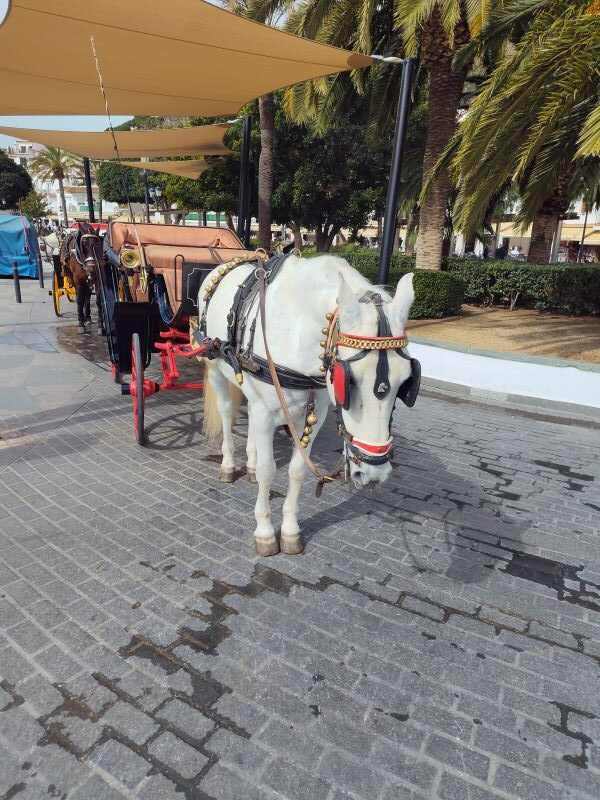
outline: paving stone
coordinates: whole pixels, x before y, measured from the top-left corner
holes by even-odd
[[[299,769],[289,762],[278,759],[267,765],[262,775],[262,780],[274,790],[290,800],[325,800],[329,793],[331,786],[329,782]]]
[[[72,800],[120,800],[127,796],[117,790],[102,780],[99,776],[95,775],[78,788],[72,796]]]
[[[151,718],[131,705],[125,702],[119,701],[112,706],[105,712],[100,721],[102,725],[107,725],[113,729],[119,734],[134,742],[136,745],[141,745],[155,733],[159,727]]]
[[[215,722],[187,704],[177,699],[173,699],[163,706],[156,713],[156,718],[162,721],[166,721],[172,725],[179,731],[183,732],[194,739],[203,739],[210,730],[214,729]]]
[[[196,776],[208,761],[205,755],[193,748],[178,737],[168,732],[162,734],[149,745],[149,753],[165,764],[173,769],[185,778],[190,779]]]
[[[152,765],[143,759],[123,744],[114,740],[109,740],[96,748],[89,757],[90,761],[109,774],[125,786],[132,790],[150,770]]]

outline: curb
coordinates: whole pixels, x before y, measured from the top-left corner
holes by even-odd
[[[594,427],[600,427],[600,365],[572,361],[563,359],[516,355],[460,346],[450,346],[413,336],[410,349],[423,363],[423,389],[425,393],[462,402],[471,401],[551,419],[585,423]],[[465,379],[460,383],[448,377],[460,376]]]

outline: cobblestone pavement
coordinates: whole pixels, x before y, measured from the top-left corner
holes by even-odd
[[[518,415],[482,406],[422,396],[414,410],[397,409],[394,477],[377,493],[353,493],[341,485],[326,489],[319,501],[308,483],[301,504],[306,551],[301,557],[254,558],[252,544],[254,488],[241,477],[232,485],[217,484],[218,450],[201,439],[201,400],[198,395],[159,395],[148,402],[150,446],[143,450],[134,443],[129,401],[102,382],[94,395],[62,425],[41,414],[11,418],[4,435],[0,503],[0,797],[33,800],[51,797],[71,800],[158,799],[415,800],[420,797],[447,800],[596,800],[600,794],[600,474],[599,429]],[[340,446],[330,426],[316,451],[322,463],[335,464]],[[286,474],[281,468],[273,491],[275,514],[279,519]],[[284,465],[290,446],[283,436],[277,439],[278,464]],[[245,414],[236,425],[241,467]]]

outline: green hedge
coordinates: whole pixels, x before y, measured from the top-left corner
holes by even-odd
[[[450,258],[445,261],[443,271],[415,271],[416,300],[411,314],[412,318],[449,316],[459,313],[461,299],[455,283],[443,282],[452,277],[460,278],[465,299],[469,303],[486,306],[524,307],[549,310],[571,315],[600,314],[600,266],[559,264],[532,264],[524,262]],[[344,253],[343,257],[370,280],[377,282],[378,251],[364,249],[354,253]],[[393,286],[404,273],[415,270],[415,258],[396,253],[392,259],[389,282]]]
[[[600,267],[585,265],[551,264],[533,264],[517,262],[486,260],[448,259],[444,267],[449,273],[459,276],[465,284],[465,299],[469,302],[481,305],[521,306],[575,315],[582,314],[600,314]]]
[[[415,302],[412,307],[410,317],[414,319],[423,318],[436,318],[454,316],[460,313],[460,308],[464,298],[465,288],[463,281],[455,275],[441,271],[415,270],[414,259],[394,253],[388,281],[389,286],[395,286],[403,275],[414,271]],[[344,258],[354,267],[372,282],[377,284],[378,256],[376,251],[363,250],[355,253],[345,253]]]

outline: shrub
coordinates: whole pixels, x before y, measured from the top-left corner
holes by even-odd
[[[517,305],[544,310],[552,310],[567,314],[600,314],[600,267],[585,265],[553,264],[532,264],[520,262],[485,260],[448,259],[444,267],[448,272],[461,278],[465,286],[465,300],[482,305],[503,305],[512,308]]]
[[[600,314],[600,266],[559,264],[532,264],[524,262],[452,258],[445,260],[443,272],[415,270],[415,259],[396,252],[392,258],[389,280],[390,286],[395,286],[400,277],[407,272],[415,271],[416,299],[411,313],[412,317],[446,316],[458,314],[460,307],[458,285],[446,281],[451,275],[460,279],[465,292],[464,299],[469,303],[486,306],[499,305],[511,308],[518,306],[569,314]],[[378,254],[376,250],[361,249],[356,252],[343,254],[346,260],[372,282],[377,282]],[[439,303],[435,297],[435,292],[440,292]]]
[[[460,311],[465,289],[463,282],[459,277],[443,271],[415,270],[415,262],[414,258],[395,253],[393,257],[388,282],[391,287],[395,287],[402,276],[410,272],[414,272],[415,301],[411,310],[410,318],[436,318],[457,315]],[[378,251],[360,250],[353,253],[346,253],[344,256],[349,263],[373,283],[377,283],[378,261]]]

